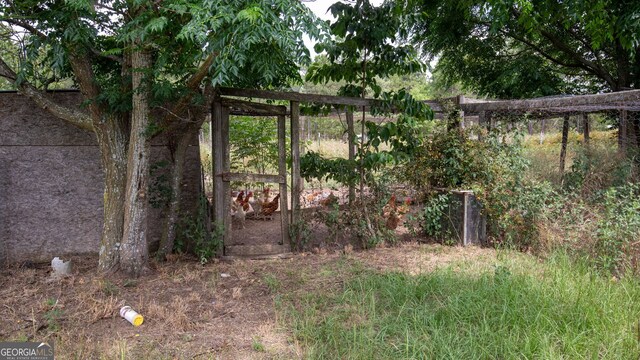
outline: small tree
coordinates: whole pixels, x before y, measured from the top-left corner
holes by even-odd
[[[409,94],[403,91],[396,94],[383,94],[376,78],[385,78],[392,75],[412,74],[424,68],[412,46],[400,43],[403,18],[402,13],[388,3],[378,7],[374,6],[367,0],[357,0],[354,4],[336,3],[329,8],[336,20],[330,26],[333,39],[316,45],[316,52],[326,52],[329,62],[316,62],[308,69],[307,80],[315,83],[346,82],[339,90],[340,95],[365,97],[368,93],[385,101],[383,105],[374,111],[387,112],[394,110],[405,110],[411,115],[421,119],[428,118],[432,115],[428,108],[413,100]],[[364,106],[360,122],[362,138],[359,144],[356,162],[351,162],[343,159],[327,160],[314,153],[308,153],[302,161],[303,172],[306,177],[331,177],[348,184],[352,184],[359,180],[361,196],[364,192],[367,172],[377,168],[384,164],[401,159],[412,142],[410,139],[415,123],[410,117],[400,117],[397,123],[390,123],[380,126],[366,120]],[[367,206],[363,206],[363,211],[369,234],[376,235],[377,229],[370,223]],[[378,151],[378,146],[383,142],[392,144],[392,151]],[[349,137],[355,141],[355,132],[350,132]],[[370,136],[365,140],[367,130]]]

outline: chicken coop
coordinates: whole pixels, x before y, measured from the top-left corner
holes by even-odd
[[[306,103],[358,107],[369,107],[373,100],[358,98],[249,89],[219,88],[219,95],[212,104],[211,144],[213,184],[213,202],[212,219],[214,224],[224,229],[223,237],[224,257],[251,257],[274,256],[290,252],[292,244],[299,240],[291,237],[298,236],[290,231],[300,220],[303,183],[300,173],[301,141],[301,131],[304,131],[304,123],[300,119],[300,103]],[[262,118],[277,118],[278,155],[277,171],[271,174],[261,174],[232,171],[231,160],[230,127],[234,115],[253,117],[258,121]],[[256,217],[249,219],[253,226],[248,230],[234,225],[234,215],[239,210],[243,218],[245,210],[236,208],[246,194],[239,194],[234,203],[231,188],[232,182],[261,183],[273,184],[278,191],[276,198],[264,197],[261,204],[272,204],[276,199],[279,211],[266,216],[264,209],[258,211],[254,210]],[[267,220],[281,223],[278,232],[273,231],[273,226],[256,225],[256,221]],[[355,153],[354,137],[349,136],[349,159],[353,160]],[[353,113],[347,112],[348,132],[354,133]],[[276,105],[258,102],[260,100],[276,101],[288,105]],[[351,199],[355,194],[355,189],[351,186],[349,193]],[[292,160],[287,168],[287,150]],[[287,146],[287,124],[289,133],[289,150]]]

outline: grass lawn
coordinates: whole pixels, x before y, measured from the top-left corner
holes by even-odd
[[[455,263],[426,274],[412,275],[397,271],[379,272],[362,267],[354,267],[352,274],[342,287],[308,294],[291,302],[286,309],[293,331],[310,358],[327,359],[472,359],[543,358],[552,359],[567,358],[637,359],[640,352],[638,326],[640,318],[640,287],[635,279],[604,279],[568,262],[565,257],[559,256],[545,262],[536,261],[533,257],[504,254],[490,267],[465,266],[456,268]]]
[[[49,280],[48,267],[0,269],[0,341],[55,341],[56,359],[432,359],[582,358],[637,359],[640,352],[637,327],[640,316],[640,285],[636,279],[607,280],[569,263],[562,256],[544,262],[526,254],[471,247],[449,247],[433,244],[402,243],[396,246],[361,252],[298,254],[287,260],[213,262],[203,266],[190,258],[176,258],[174,262],[155,265],[152,273],[134,281],[124,278],[103,278],[96,273],[96,258],[76,258],[74,276],[58,281]],[[143,325],[135,328],[117,314],[125,303],[146,317]]]

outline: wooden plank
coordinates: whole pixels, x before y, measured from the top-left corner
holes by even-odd
[[[243,115],[266,116],[271,116],[286,115],[288,114],[286,106],[278,106],[252,102],[236,99],[221,97],[220,100],[224,107],[229,107],[230,115]]]
[[[290,109],[291,113],[290,118],[291,145],[292,166],[291,173],[292,179],[291,222],[294,226],[299,225],[300,217],[299,218],[301,189],[300,162],[300,144],[299,121],[299,103],[295,101],[290,101]],[[294,242],[299,245],[300,238],[298,233],[295,239],[290,239]]]
[[[248,257],[281,254],[290,252],[290,247],[286,244],[262,244],[258,245],[237,245],[225,246],[225,256],[233,256]]]
[[[222,162],[223,173],[227,173],[230,172],[230,155],[229,132],[229,109],[226,107],[222,107],[221,118],[221,146],[223,155]],[[231,207],[230,200],[230,183],[223,180],[223,192],[224,196],[223,200],[224,218],[225,219],[224,224],[225,235],[223,240],[223,244],[227,243],[231,243],[233,234],[232,227]]]
[[[310,94],[306,94],[295,92],[290,92],[263,90],[221,87],[219,90],[221,95],[255,98],[301,102],[316,102],[328,104],[345,105],[354,105],[363,106],[370,105],[370,100],[366,99],[347,97],[324,95]]]
[[[355,160],[355,135],[354,118],[352,110],[347,110],[346,115],[347,128],[348,144],[349,149],[348,150],[348,157],[349,161],[354,162]],[[349,200],[349,204],[353,204],[355,200],[355,187],[352,183],[349,186],[349,191],[348,196]]]
[[[220,87],[219,91],[221,95],[254,98],[289,101],[313,103],[319,103],[339,105],[364,106],[373,106],[381,100],[338,96],[314,94],[307,94],[295,92],[273,91],[267,90],[245,89],[238,88]],[[441,111],[439,103],[433,100],[422,101],[431,107],[433,111]]]
[[[222,175],[223,171],[223,162],[222,139],[222,130],[221,126],[222,122],[222,107],[219,101],[213,101],[212,110],[212,120],[211,124],[212,130],[211,146],[213,167],[213,213],[214,227],[220,226],[225,224],[225,212],[224,203],[229,202],[226,200],[228,196],[224,191],[224,187]]]
[[[227,182],[233,181],[250,182],[278,183],[285,183],[286,177],[279,175],[260,174],[242,173],[236,173],[226,172],[222,174],[222,179]]]
[[[288,206],[287,185],[286,180],[287,176],[286,161],[286,116],[279,116],[278,119],[277,129],[278,141],[278,156],[279,176],[285,179],[280,184],[280,198],[281,220],[281,230],[282,234],[280,244],[290,244],[291,240],[289,234],[289,221]]]

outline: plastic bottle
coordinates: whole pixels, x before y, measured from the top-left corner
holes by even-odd
[[[139,314],[135,311],[129,306],[125,306],[120,309],[120,316],[126,319],[127,320],[136,327],[141,325],[142,324],[144,320],[143,316]]]

